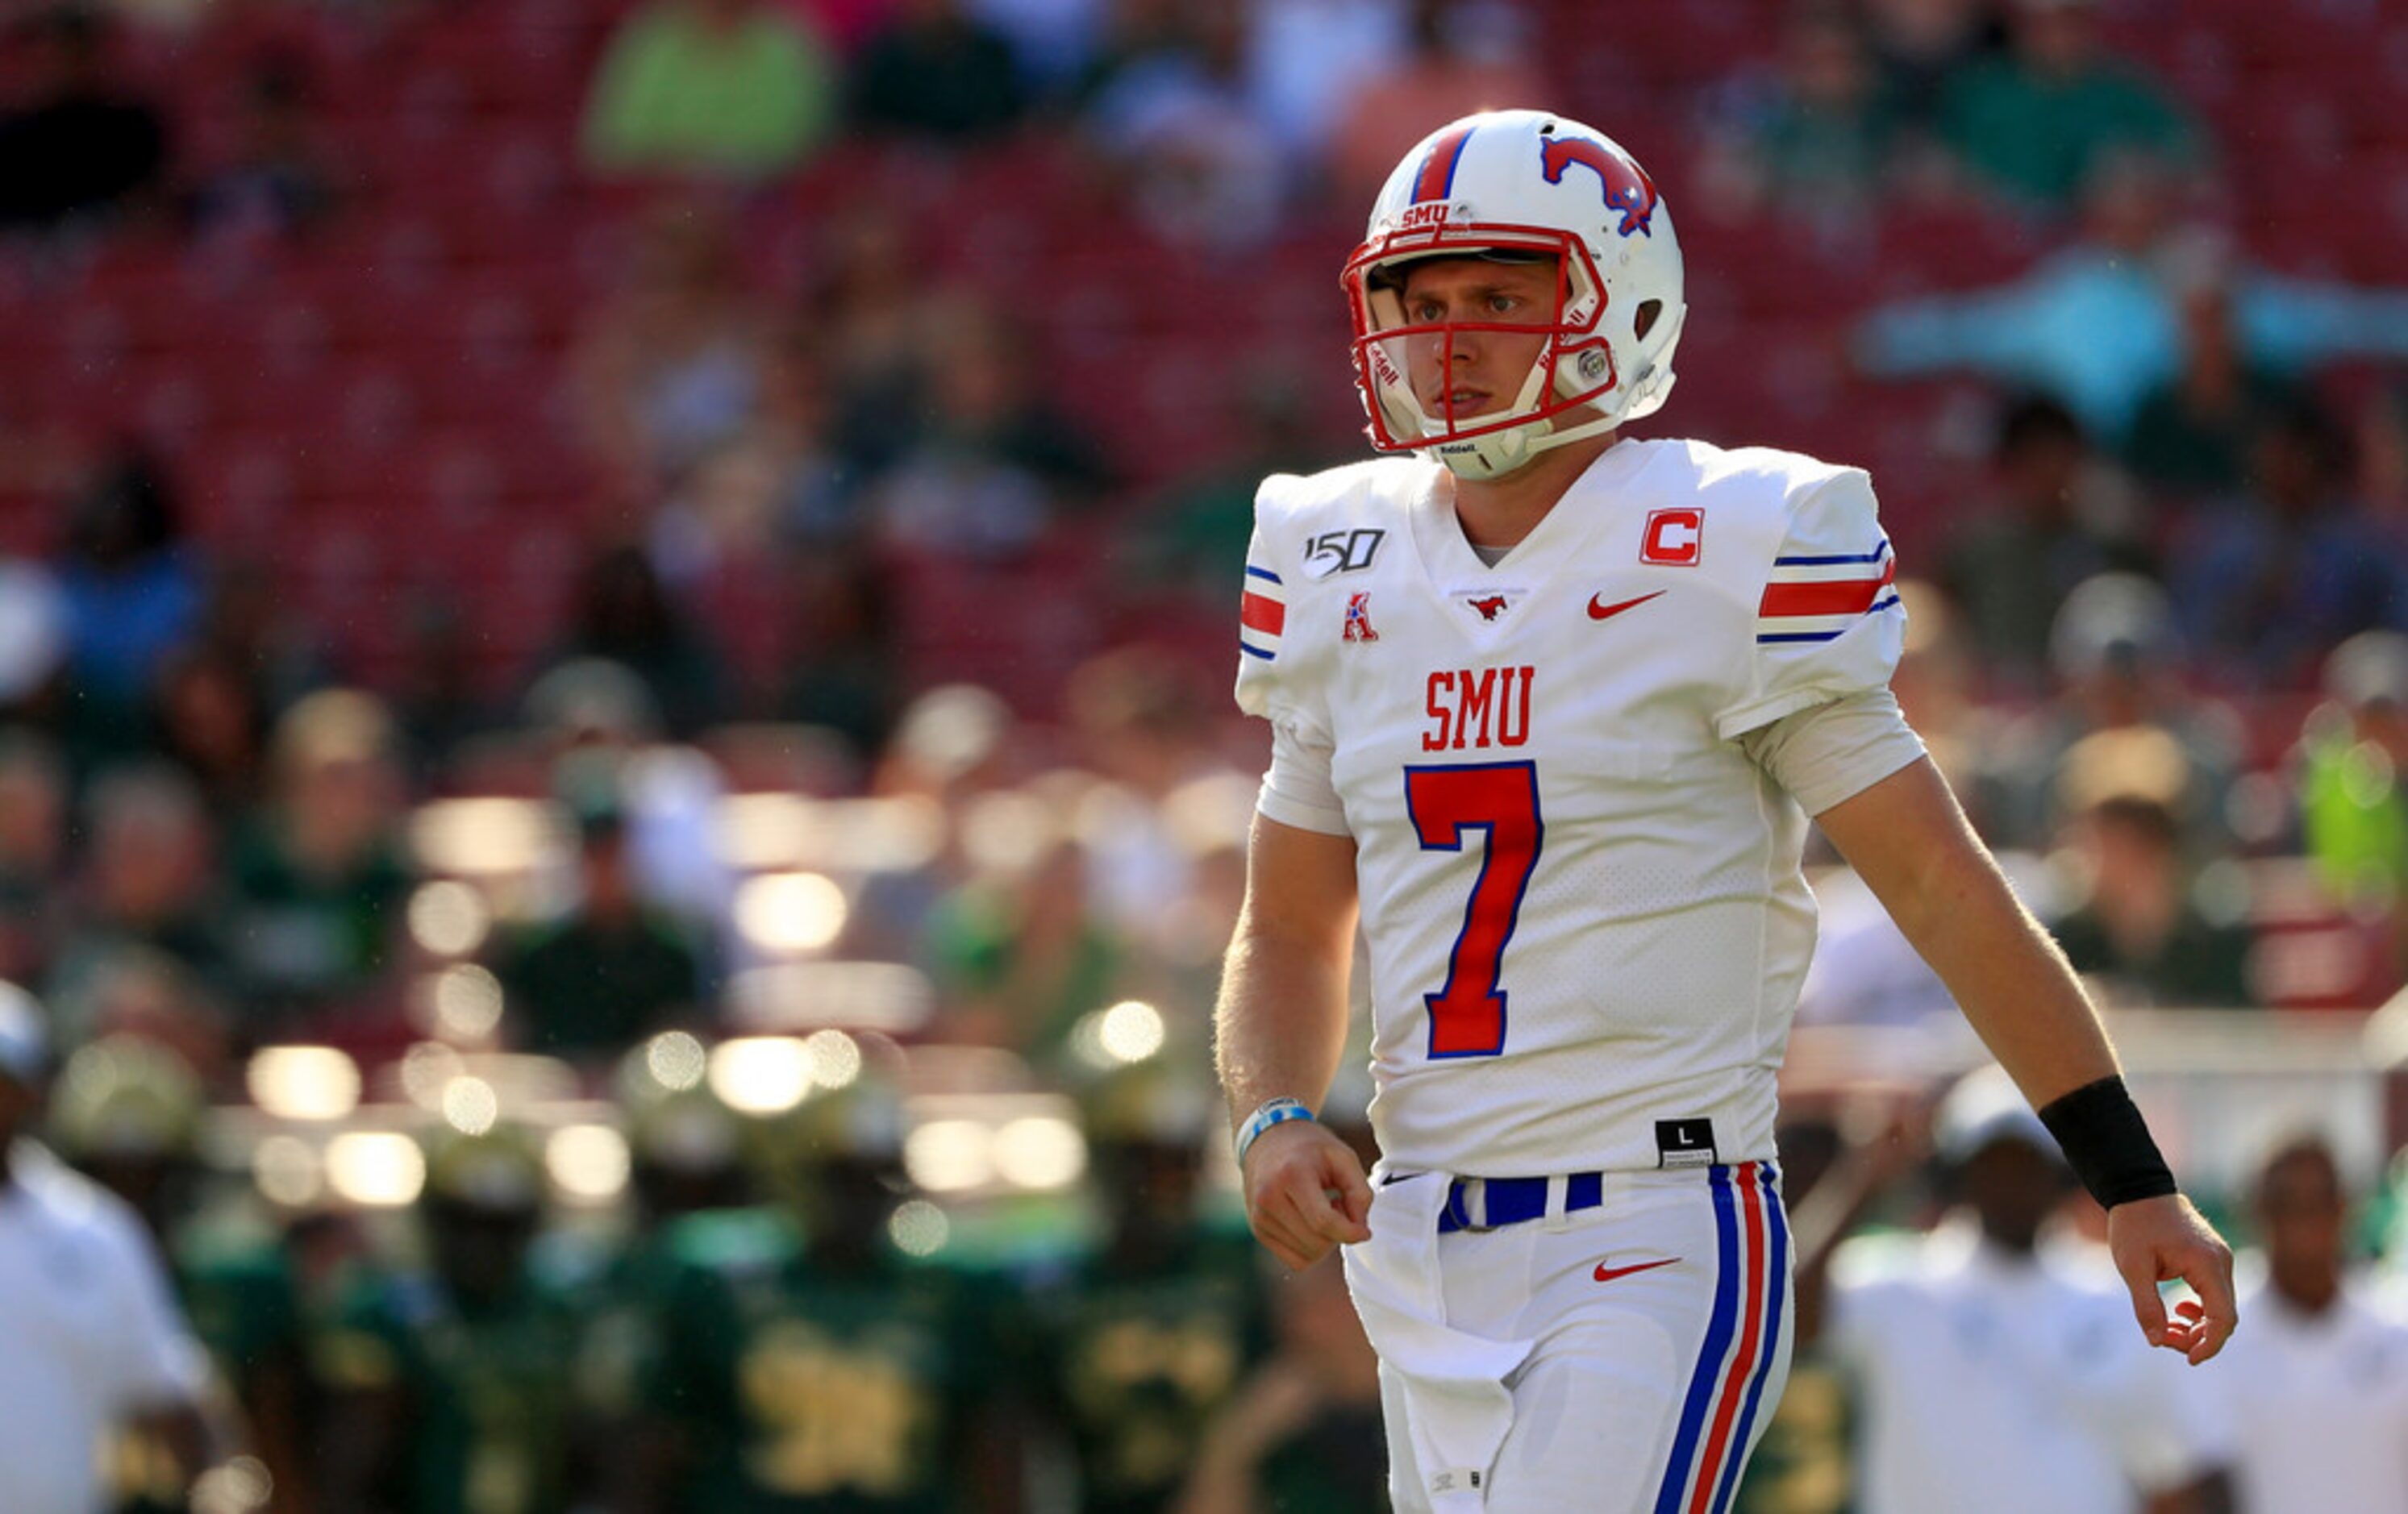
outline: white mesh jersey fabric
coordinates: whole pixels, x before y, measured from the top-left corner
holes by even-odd
[[[1814,937],[1813,907],[1799,866],[1804,815],[1736,744],[1738,736],[1795,710],[1886,684],[1903,640],[1888,549],[1866,475],[1787,452],[1627,439],[1609,449],[1530,536],[1493,566],[1476,556],[1453,516],[1449,478],[1433,464],[1399,459],[1266,481],[1258,500],[1238,694],[1240,706],[1331,751],[1331,777],[1354,839],[1374,1010],[1374,1125],[1392,1168],[1500,1176],[1770,1158],[1776,1072]]]

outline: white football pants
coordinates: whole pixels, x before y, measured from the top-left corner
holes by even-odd
[[[1773,1164],[1760,1162],[1698,1169],[1605,1174],[1601,1206],[1565,1214],[1562,1179],[1550,1183],[1548,1216],[1490,1230],[1437,1231],[1449,1179],[1434,1173],[1375,1180],[1370,1240],[1345,1250],[1347,1280],[1381,1364],[1396,1514],[1725,1514],[1755,1439],[1780,1400],[1790,1364],[1790,1247]]]

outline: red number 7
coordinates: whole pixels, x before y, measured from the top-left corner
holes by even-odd
[[[1504,1049],[1507,994],[1500,982],[1502,955],[1518,921],[1518,910],[1541,850],[1543,835],[1534,762],[1439,766],[1405,767],[1407,808],[1424,850],[1461,851],[1465,831],[1485,831],[1485,852],[1467,905],[1463,924],[1450,955],[1445,986],[1425,996],[1430,1018],[1429,1054],[1432,1058],[1496,1055]]]

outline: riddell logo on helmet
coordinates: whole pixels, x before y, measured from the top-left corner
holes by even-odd
[[[1590,168],[1599,180],[1603,203],[1609,209],[1620,212],[1622,219],[1615,230],[1625,238],[1634,232],[1652,237],[1652,218],[1658,197],[1654,184],[1635,162],[1594,140],[1573,136],[1552,136],[1541,140],[1542,175],[1549,183],[1562,183],[1565,173],[1575,164]]]

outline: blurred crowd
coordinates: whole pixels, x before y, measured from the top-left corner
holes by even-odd
[[[11,9],[0,64],[0,978],[31,994],[0,1017],[0,1114],[129,1204],[143,1243],[57,1164],[25,1156],[7,1176],[101,1253],[145,1335],[92,1391],[124,1507],[162,1507],[203,1466],[209,1508],[1342,1510],[1380,1507],[1376,1377],[1332,1272],[1274,1279],[1233,1223],[1204,1036],[1265,744],[1228,707],[1229,621],[1257,478],[1359,454],[1334,275],[1378,181],[1428,129],[1483,104],[1554,100],[1612,129],[1655,170],[1683,230],[1696,312],[1672,431],[1870,463],[1912,581],[1900,700],[2028,899],[2112,1005],[2298,1017],[2378,1006],[2408,975],[2408,292],[2372,284],[2408,237],[2367,194],[2363,257],[2287,237],[2231,115],[2254,79],[2245,18],[2129,0],[1915,0],[1598,8],[1487,0],[129,0]],[[1988,1475],[2033,1508],[2383,1507],[2259,1456],[2265,1404],[2199,1407],[2197,1435],[2064,1408],[2156,1393],[2084,1351],[2100,1307],[2060,1173],[1981,1154],[2007,1126],[1937,1113],[1934,1071],[1876,1118],[1804,1095],[1785,1142],[1809,1341],[1744,1509],[1929,1508],[1913,1445],[1961,1470],[2008,1453],[1923,1421],[1976,1379],[2097,1498]],[[2408,1353],[2344,1271],[2386,1249],[2381,1177],[2295,1142],[2222,1200],[2261,1244],[2296,1381],[2356,1383],[2367,1445],[2408,1432]],[[1848,877],[1829,872],[1804,1025],[1913,1031],[1949,1021],[1946,994]],[[2300,132],[2309,149],[2380,160],[2385,98],[2350,82]],[[2007,1277],[2070,1334],[1994,1371],[2013,1331],[1962,1303]],[[2408,46],[2382,6],[2296,7],[2373,60]],[[2180,20],[2179,83],[2129,45]],[[56,1428],[0,1402],[0,1449]],[[186,371],[237,327],[257,355]],[[412,329],[457,284],[465,325]],[[192,1335],[140,1261],[154,1243]]]

